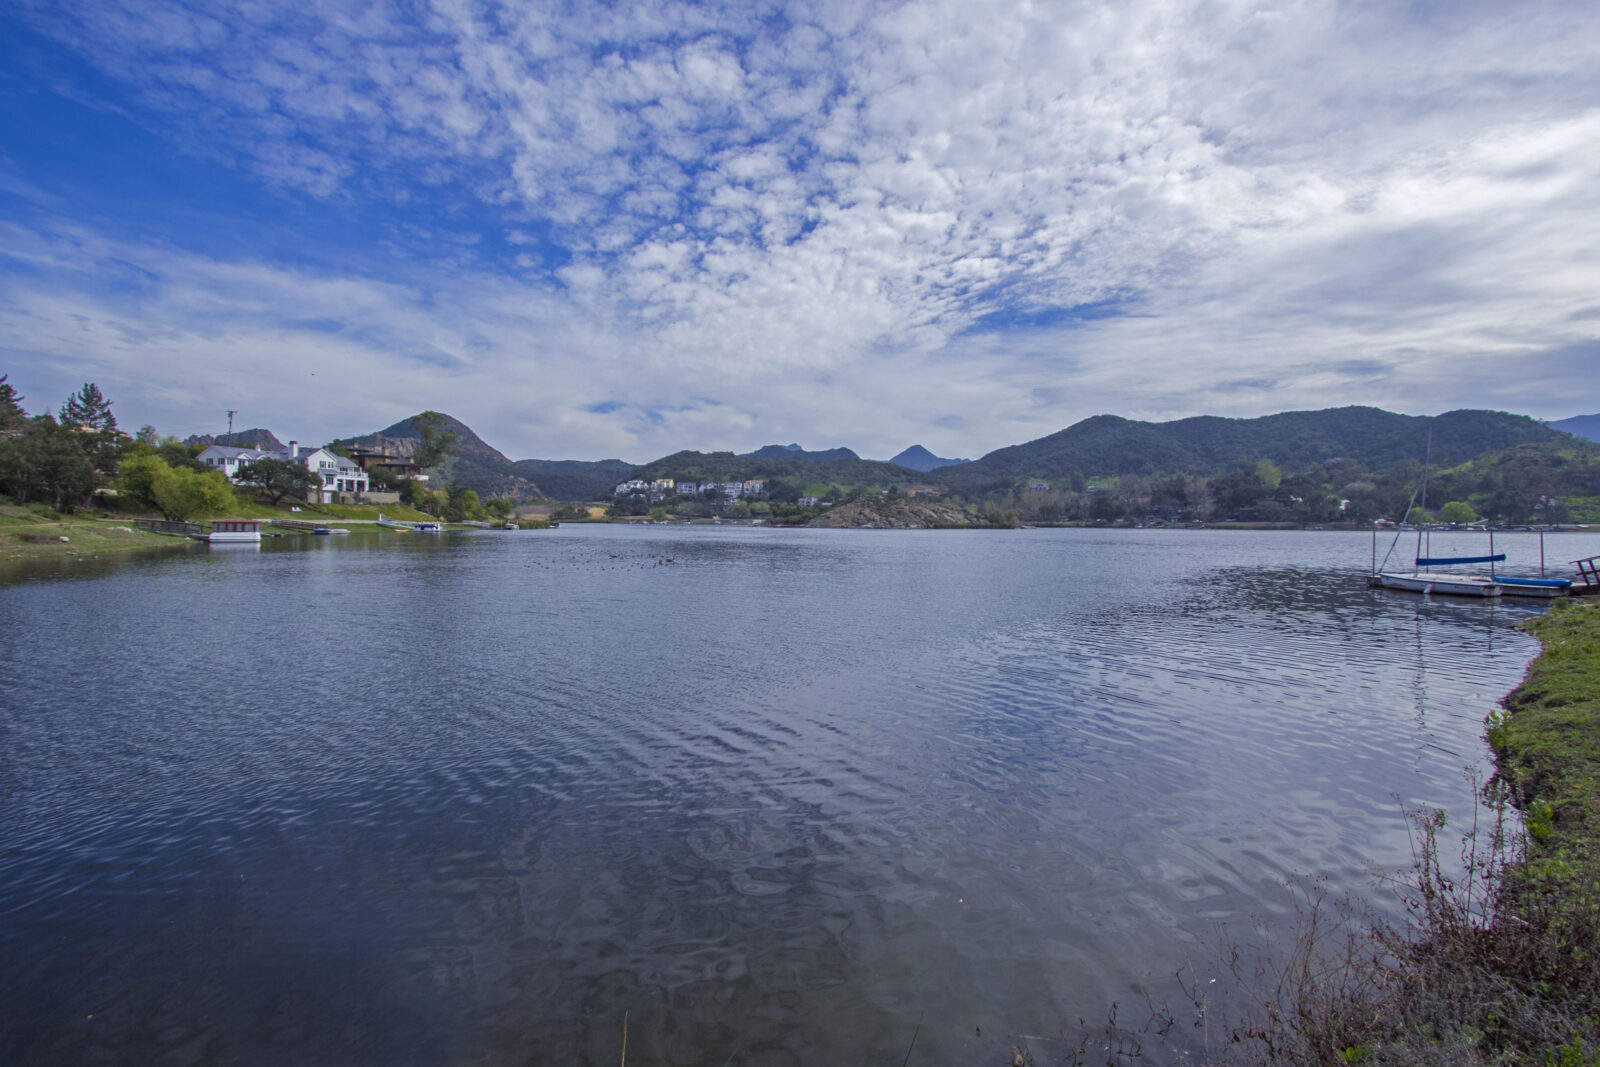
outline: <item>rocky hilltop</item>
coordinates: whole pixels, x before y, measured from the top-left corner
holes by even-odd
[[[191,435],[183,443],[190,446],[198,445],[203,446],[215,445],[244,448],[253,448],[274,452],[284,451],[286,446],[269,430],[264,428],[255,428],[216,435]]]
[[[440,433],[455,433],[455,447],[453,453],[432,475],[435,485],[444,486],[459,483],[477,492],[482,498],[501,497],[516,501],[542,498],[539,487],[516,468],[507,457],[486,443],[466,423],[441,412]],[[349,447],[384,450],[403,458],[411,458],[421,440],[421,433],[413,416],[373,433],[341,439],[339,443]]]
[[[929,498],[894,495],[874,495],[841,504],[823,513],[807,525],[815,527],[883,529],[985,528],[1014,525],[1016,519],[970,513],[959,506]]]

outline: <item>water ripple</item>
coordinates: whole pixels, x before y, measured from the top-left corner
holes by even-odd
[[[9,1062],[613,1062],[624,1011],[636,1062],[832,1063],[894,1058],[923,1014],[919,1063],[970,1063],[993,1057],[1006,1033],[1042,1033],[1160,984],[1185,958],[1202,959],[1216,928],[1288,913],[1283,881],[1311,871],[1388,909],[1369,872],[1409,857],[1401,801],[1469,813],[1475,801],[1462,767],[1483,766],[1482,717],[1518,678],[1534,644],[1510,625],[1537,609],[1405,599],[1364,588],[1369,543],[1356,536],[1067,531],[973,534],[567,528],[546,534],[387,538],[101,567],[97,579],[0,585],[0,982],[9,1006],[0,1059]]]

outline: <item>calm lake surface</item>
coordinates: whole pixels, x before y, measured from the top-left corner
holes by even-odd
[[[1071,1047],[1047,1043],[1120,1002],[1122,1023],[1138,1028],[1185,962],[1214,977],[1219,925],[1258,940],[1257,920],[1292,920],[1287,881],[1312,873],[1395,914],[1370,872],[1411,860],[1401,805],[1443,807],[1464,824],[1475,806],[1463,768],[1488,766],[1482,719],[1519,679],[1537,643],[1510,627],[1541,607],[1418,598],[1364,587],[1372,542],[1364,534],[1137,531],[891,532],[580,526],[551,531],[304,538],[11,575],[0,604],[0,1063],[615,1064],[627,1012],[629,1065],[899,1063],[921,1018],[913,1064],[996,1063],[1014,1041],[1050,1062]],[[1548,537],[1551,561],[1600,553],[1600,536]],[[1537,536],[1498,537],[1520,572],[1538,571]],[[1433,553],[1485,551],[1480,538],[1434,538]]]

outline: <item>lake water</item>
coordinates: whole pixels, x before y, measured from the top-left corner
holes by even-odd
[[[1365,588],[1371,540],[1354,534],[1140,531],[891,532],[580,526],[545,532],[305,538],[124,561],[63,563],[0,587],[0,1063],[464,1064],[617,1062],[626,1012],[629,1065],[899,1063],[919,1022],[913,1064],[996,1063],[1019,1040],[1046,1063],[1071,1046],[1047,1043],[1121,1002],[1121,1022],[1137,1027],[1186,962],[1214,977],[1217,933],[1293,917],[1285,882],[1313,873],[1393,914],[1370,872],[1411,860],[1401,802],[1470,817],[1475,802],[1462,768],[1487,766],[1481,724],[1537,649],[1513,624],[1539,607],[1423,598]],[[1600,553],[1600,537],[1549,537],[1552,561]],[[1535,535],[1500,539],[1522,570],[1538,567]],[[1433,553],[1484,549],[1436,537]]]

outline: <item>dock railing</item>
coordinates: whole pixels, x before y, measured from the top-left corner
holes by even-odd
[[[210,527],[201,524],[177,521],[145,519],[136,519],[132,521],[137,528],[160,533],[172,534],[182,536],[204,536],[210,532]]]
[[[1600,556],[1594,556],[1570,562],[1577,567],[1579,574],[1584,580],[1586,584],[1593,586],[1600,586]]]

